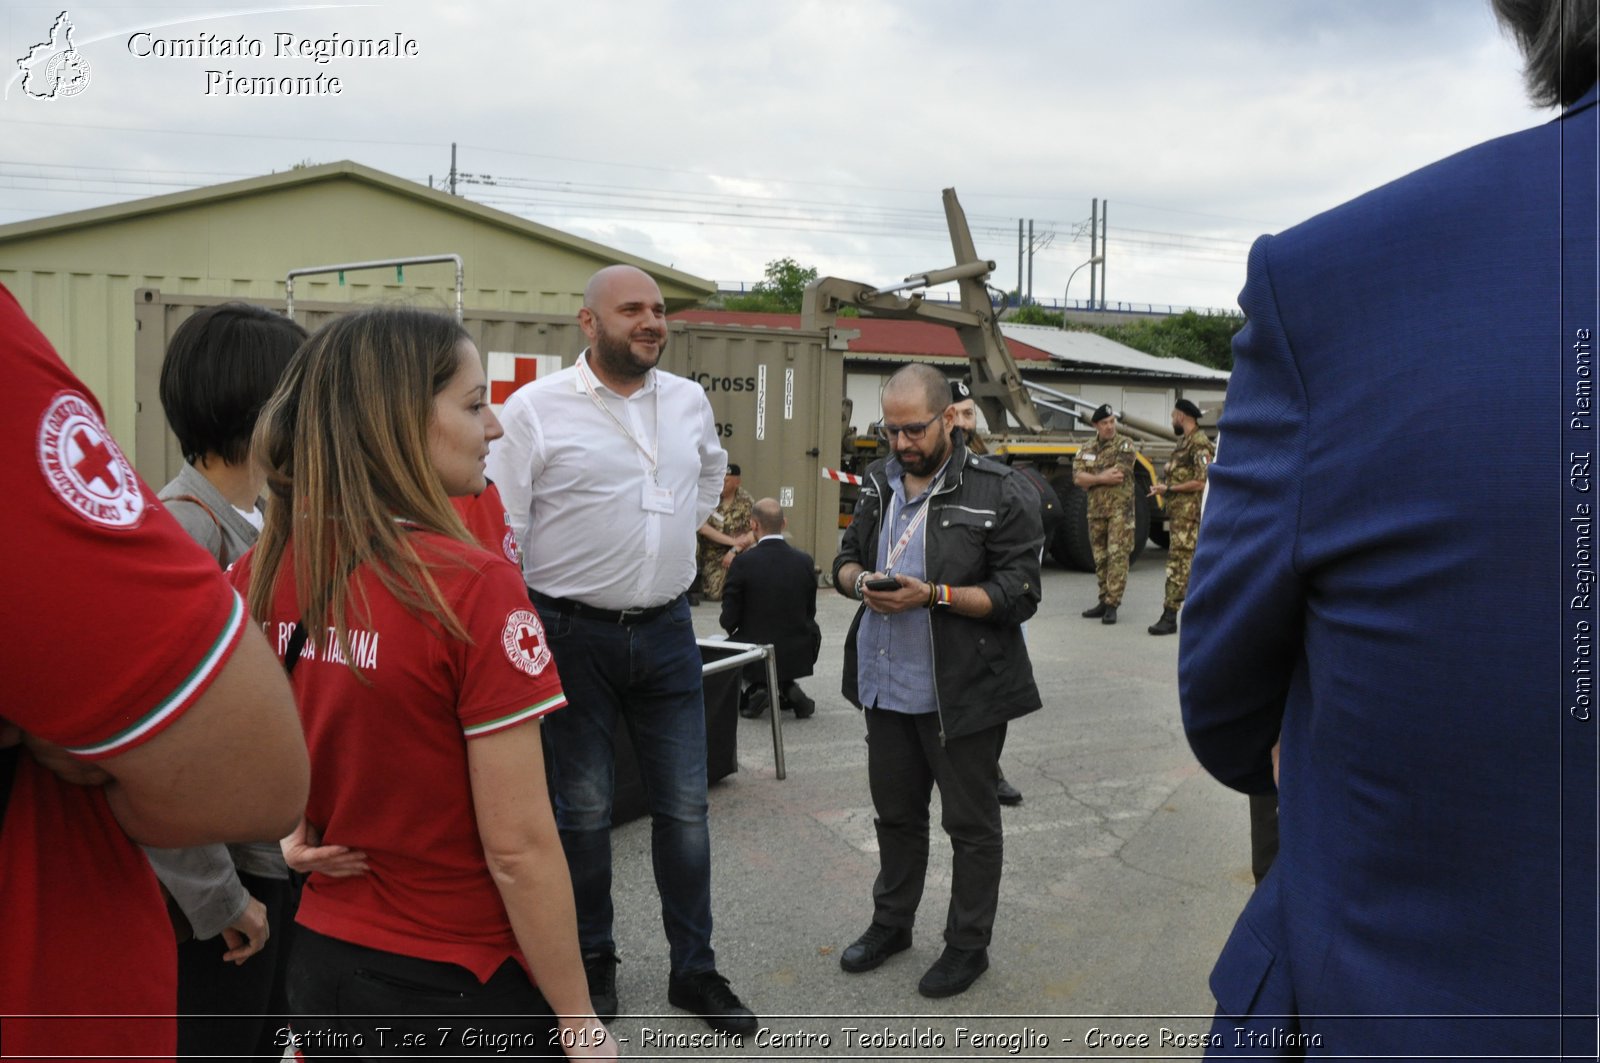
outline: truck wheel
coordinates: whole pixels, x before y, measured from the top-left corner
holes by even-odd
[[[1051,545],[1051,554],[1057,562],[1068,568],[1087,572],[1094,572],[1094,562],[1087,520],[1087,496],[1084,490],[1071,483],[1070,475],[1051,482],[1062,501],[1065,518]]]
[[[1129,559],[1130,568],[1141,555],[1145,547],[1154,519],[1153,508],[1155,504],[1148,494],[1151,484],[1147,471],[1142,465],[1135,465],[1134,505],[1135,513],[1134,543]]]
[[[1136,476],[1134,504],[1135,512],[1134,544],[1129,557],[1130,567],[1136,562],[1143,552],[1150,529],[1152,500],[1147,496],[1149,485],[1141,469],[1141,475]]]

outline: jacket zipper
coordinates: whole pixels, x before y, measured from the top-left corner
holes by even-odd
[[[933,665],[932,686],[936,712],[939,723],[939,740],[942,749],[946,746],[945,725],[942,714],[942,702],[939,694],[937,674],[937,652],[933,633],[934,615],[930,608],[928,625],[930,649],[930,660]],[[929,530],[932,526],[932,507],[937,496],[955,490],[960,480],[929,496],[925,504],[928,508],[928,515],[924,520],[923,565],[925,582],[931,582],[927,558],[927,549]]]

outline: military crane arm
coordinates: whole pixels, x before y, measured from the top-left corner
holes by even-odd
[[[999,318],[985,282],[995,268],[995,261],[978,258],[965,216],[953,188],[943,189],[943,201],[957,265],[906,277],[904,283],[883,288],[835,277],[820,278],[806,287],[801,312],[801,328],[834,331],[839,310],[847,306],[857,308],[864,316],[916,320],[954,327],[971,364],[972,393],[990,426],[1007,425],[1007,414],[1028,433],[1044,431],[1040,416],[999,328]],[[919,289],[956,281],[960,295],[959,306],[927,303]]]

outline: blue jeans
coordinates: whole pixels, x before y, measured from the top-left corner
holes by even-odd
[[[614,789],[613,737],[619,717],[629,730],[652,816],[652,857],[673,975],[687,975],[715,969],[710,902],[710,847],[707,814],[707,755],[701,661],[686,597],[680,596],[664,613],[646,622],[628,626],[576,617],[536,602],[569,704],[544,720],[548,772],[554,789],[556,818],[572,877],[581,950],[614,952],[612,886],[611,818]]]

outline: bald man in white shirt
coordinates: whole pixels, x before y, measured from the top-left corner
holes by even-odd
[[[570,705],[544,722],[557,818],[577,898],[579,937],[596,1014],[608,1020],[617,1014],[610,833],[614,789],[613,736],[619,721],[629,728],[651,809],[653,862],[670,952],[669,1002],[699,1015],[717,1032],[742,1036],[756,1031],[756,1020],[717,971],[711,943],[710,876],[705,732],[700,659],[685,594],[695,574],[696,533],[718,502],[727,463],[704,390],[691,381],[655,368],[668,342],[665,302],[654,279],[636,268],[619,265],[599,270],[587,285],[579,321],[590,344],[574,366],[519,389],[503,407],[504,436],[493,445],[488,464],[523,552],[523,575],[543,622]]]

